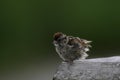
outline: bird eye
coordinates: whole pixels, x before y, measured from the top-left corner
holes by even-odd
[[[58,42],[62,41],[60,40],[62,39],[57,39]]]

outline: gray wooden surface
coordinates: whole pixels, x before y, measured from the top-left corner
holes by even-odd
[[[93,59],[79,60],[75,61],[71,64],[70,64],[66,62],[62,62],[58,68],[55,74],[54,73],[54,77],[53,80],[120,80],[120,56],[114,56],[116,57],[100,58]]]

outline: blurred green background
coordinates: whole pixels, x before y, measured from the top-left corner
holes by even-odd
[[[115,1],[109,0],[86,0],[82,1],[76,0],[75,1],[71,0],[68,1],[64,0],[56,1],[58,0],[38,0],[40,1],[34,0],[35,1],[29,0],[3,0],[1,1],[0,20],[0,74],[0,80],[52,80],[52,77],[57,67],[61,61],[61,60],[55,51],[54,47],[52,43],[53,39],[53,35],[54,33],[59,31],[67,34],[68,35],[78,36],[78,37],[87,39],[93,41],[92,45],[93,47],[89,53],[89,58],[105,57],[112,56],[119,56],[120,54],[120,1],[118,0],[113,0]]]

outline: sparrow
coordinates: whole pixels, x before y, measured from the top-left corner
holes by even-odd
[[[63,61],[68,62],[73,62],[75,60],[82,59],[86,59],[88,56],[89,55],[85,52],[88,52],[90,47],[91,47],[90,43],[93,41],[89,41],[85,39],[80,39],[79,37],[67,36],[68,35],[61,33],[63,32],[58,32],[54,34],[53,37],[53,43],[55,47],[56,51],[60,57],[60,59],[61,57]]]

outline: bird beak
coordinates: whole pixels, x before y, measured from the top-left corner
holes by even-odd
[[[58,42],[54,40],[53,43],[54,44],[56,44]]]
[[[57,45],[57,41],[53,41],[54,46],[56,46]]]

